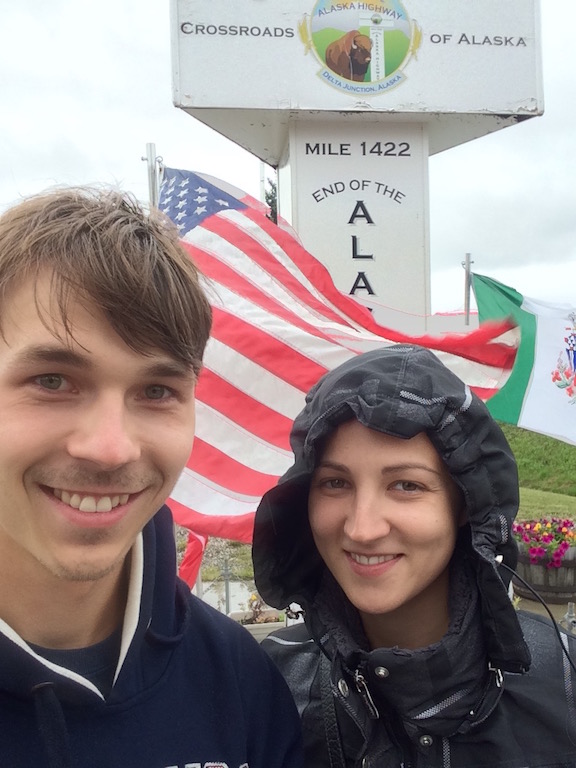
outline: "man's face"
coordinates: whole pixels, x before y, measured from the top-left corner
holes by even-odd
[[[194,434],[194,381],[193,372],[158,349],[144,356],[130,349],[113,330],[105,318],[88,302],[80,300],[70,303],[68,318],[74,338],[66,338],[57,312],[45,327],[35,304],[33,281],[15,288],[1,311],[5,339],[0,338],[0,554],[0,569],[22,563],[27,572],[47,573],[68,580],[96,580],[119,570],[139,531],[152,517],[170,493],[189,456]],[[36,281],[36,294],[44,320],[52,307],[48,275]]]

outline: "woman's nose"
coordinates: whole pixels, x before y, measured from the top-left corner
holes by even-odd
[[[357,493],[345,521],[344,532],[350,540],[360,543],[369,542],[389,534],[391,527],[386,514],[386,502],[376,493]]]

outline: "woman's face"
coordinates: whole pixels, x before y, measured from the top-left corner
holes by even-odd
[[[315,543],[325,563],[351,602],[359,610],[371,647],[397,645],[408,648],[422,647],[440,639],[448,627],[448,565],[454,549],[459,523],[457,510],[459,495],[438,454],[427,436],[422,433],[411,439],[396,438],[370,429],[353,420],[340,425],[328,440],[312,479],[309,497],[309,519]]]

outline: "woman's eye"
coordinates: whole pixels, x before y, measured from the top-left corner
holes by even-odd
[[[396,489],[407,492],[412,492],[422,490],[422,486],[412,481],[399,481],[392,486]]]
[[[58,374],[46,374],[36,378],[37,384],[43,388],[48,390],[55,391],[61,389],[64,381],[64,377]]]
[[[346,487],[346,481],[340,478],[333,478],[325,480],[323,484],[327,487],[331,489],[340,489]]]

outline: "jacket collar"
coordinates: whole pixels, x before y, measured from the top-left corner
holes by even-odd
[[[502,693],[503,678],[500,671],[490,668],[479,606],[479,596],[470,565],[460,558],[452,562],[451,573],[450,611],[451,618],[449,630],[439,643],[420,649],[381,648],[370,650],[358,615],[331,576],[325,578],[307,624],[326,654],[344,670],[349,686],[356,687],[366,705],[369,716],[373,718],[388,717],[392,711],[400,718],[409,737],[416,739],[424,732],[445,737],[466,732],[489,714],[496,705]]]
[[[150,683],[163,672],[163,667],[157,663],[162,654],[161,646],[166,645],[166,653],[170,652],[174,641],[179,641],[183,616],[179,608],[184,601],[175,598],[176,568],[176,555],[173,534],[173,525],[170,511],[165,505],[145,527],[132,548],[128,595],[122,630],[121,648],[114,678],[114,686],[110,698],[122,698],[129,694],[134,685],[142,686],[142,678]],[[15,630],[0,618],[0,689],[22,698],[29,697],[37,686],[48,684],[53,686],[59,700],[77,704],[103,703],[103,696],[91,682],[80,675],[45,659],[34,651]],[[149,653],[142,650],[146,635],[153,632],[155,639],[156,665],[151,659],[145,664],[143,659]],[[160,569],[155,568],[157,562],[162,564]]]

